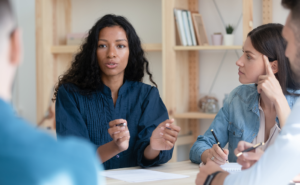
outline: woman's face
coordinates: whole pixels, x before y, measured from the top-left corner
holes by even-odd
[[[244,44],[243,50],[243,54],[236,63],[236,64],[239,68],[239,73],[238,71],[239,76],[239,80],[241,84],[257,83],[258,81],[258,77],[265,74],[265,65],[263,61],[263,55],[256,50],[255,50],[249,37],[248,36]]]
[[[99,34],[98,46],[97,51],[97,55],[98,63],[102,72],[102,78],[123,77],[124,77],[124,72],[126,67],[128,63],[129,53],[129,47],[127,38],[126,33],[120,26],[115,26],[111,27],[106,27],[101,30]]]

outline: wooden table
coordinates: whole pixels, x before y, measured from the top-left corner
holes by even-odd
[[[137,183],[131,183],[122,181],[115,179],[110,178],[106,178],[106,184],[109,185],[120,185],[133,184],[137,185],[139,184],[148,185],[152,184],[159,185],[190,185],[188,184],[194,185],[195,183],[196,176],[199,171],[199,165],[197,164],[192,163],[189,161],[182,161],[184,162],[179,162],[169,163],[154,167],[148,168],[148,170],[150,170],[162,172],[171,173],[190,176],[187,178],[179,179],[165,180]],[[142,169],[139,167],[130,167],[132,168],[128,168],[116,169],[112,171],[122,170],[137,169]]]

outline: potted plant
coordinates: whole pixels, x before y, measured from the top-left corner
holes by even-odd
[[[226,26],[226,34],[224,36],[224,45],[233,45],[234,36],[233,34],[234,28],[229,24],[230,25]]]

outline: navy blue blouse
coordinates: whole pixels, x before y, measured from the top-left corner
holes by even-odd
[[[61,86],[58,91],[56,102],[56,131],[59,137],[72,135],[84,138],[95,144],[97,148],[113,140],[108,133],[109,126],[109,122],[116,119],[123,119],[127,120],[128,127],[130,134],[129,148],[103,163],[105,169],[111,169],[136,166],[147,167],[165,163],[171,159],[173,149],[166,151],[161,151],[158,157],[151,161],[147,161],[144,157],[143,153],[145,148],[150,144],[150,138],[155,128],[162,122],[168,119],[168,113],[166,108],[159,95],[158,89],[140,82],[129,81],[125,81],[119,90],[116,105],[114,106],[110,88],[104,85],[103,89],[94,92],[90,95],[84,95],[80,94],[79,88],[72,84],[66,84]]]

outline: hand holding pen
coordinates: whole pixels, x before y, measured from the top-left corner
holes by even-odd
[[[221,147],[220,142],[218,141],[217,137],[214,132],[212,128],[211,131],[216,141],[218,146],[226,154],[225,151],[222,149],[222,147]],[[228,159],[226,159],[226,161],[227,163],[230,163],[228,162]],[[229,153],[227,153],[227,157]],[[228,158],[228,157],[227,158]]]
[[[228,157],[229,151],[226,149],[222,149],[219,143],[219,146],[218,144],[219,142],[215,135],[214,137],[214,141],[215,140],[217,144],[215,144],[209,149],[204,151],[201,156],[201,160],[204,164],[209,160],[214,162],[219,165],[222,165],[226,163],[228,159]],[[214,136],[214,134],[216,133],[212,132]]]
[[[120,152],[127,150],[129,146],[130,134],[127,125],[127,121],[123,119],[117,119],[110,122],[109,123],[109,127],[108,132],[113,140],[113,143],[114,141],[116,147],[119,151]]]
[[[252,144],[244,141],[240,141],[238,144],[238,145],[234,152],[237,157],[237,163],[238,163],[242,166],[242,170],[250,168],[253,165],[258,161],[263,154],[265,152],[259,148],[258,147],[263,145],[265,143],[259,143],[255,145]]]

